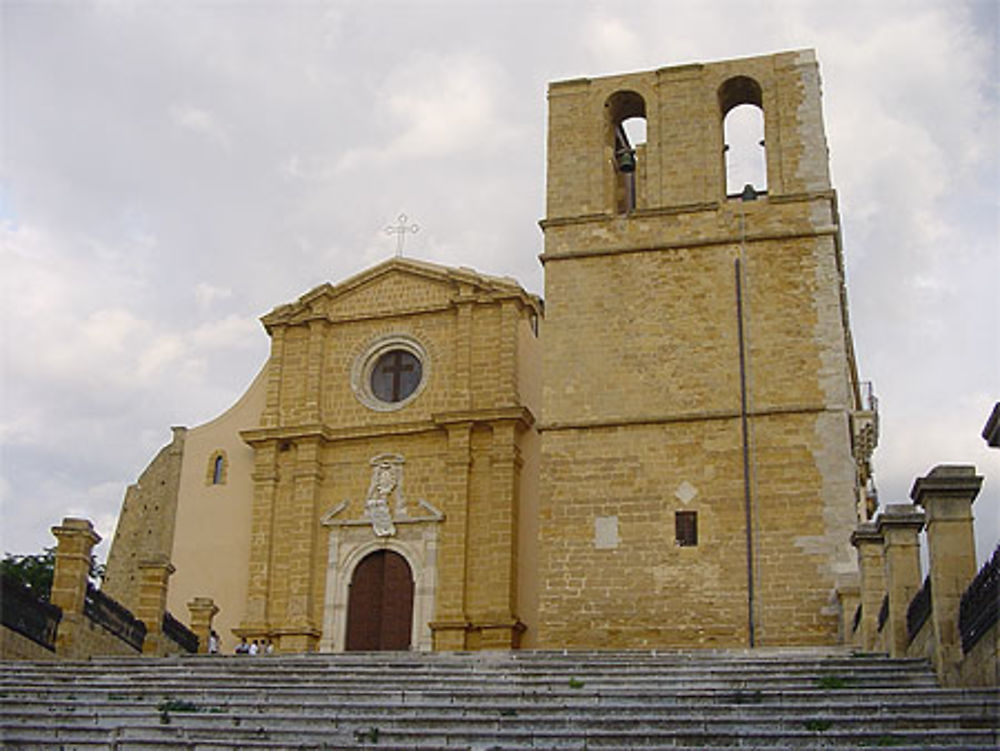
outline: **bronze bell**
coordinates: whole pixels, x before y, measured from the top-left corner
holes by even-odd
[[[616,154],[618,172],[627,173],[635,172],[636,168],[636,163],[635,152],[630,149],[621,149]]]

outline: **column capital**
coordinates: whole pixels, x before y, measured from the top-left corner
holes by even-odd
[[[165,572],[167,577],[171,576],[176,570],[167,556],[163,555],[158,555],[153,557],[139,561],[137,567],[141,570],[159,570]]]
[[[850,542],[856,549],[866,544],[873,544],[882,545],[884,541],[882,533],[877,524],[873,522],[866,522],[861,524],[851,533]]]
[[[888,532],[894,532],[898,530],[912,531],[914,535],[918,534],[923,528],[927,517],[923,511],[916,510],[909,504],[888,504],[883,510],[876,523],[878,533],[884,536]]]
[[[209,613],[213,616],[220,612],[218,607],[214,602],[213,598],[207,597],[196,597],[186,604],[188,609],[191,613]]]
[[[925,476],[916,479],[910,492],[910,497],[914,504],[923,506],[931,517],[935,516],[935,505],[943,501],[967,501],[970,507],[978,495],[984,478],[977,475],[973,465],[937,465]]]
[[[58,539],[64,537],[68,538],[77,537],[86,538],[89,542],[91,547],[100,542],[102,538],[97,533],[89,520],[80,518],[67,517],[62,520],[61,525],[52,527],[50,531]]]

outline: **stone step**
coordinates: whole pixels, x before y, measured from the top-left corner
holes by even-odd
[[[203,729],[237,727],[247,724],[273,729],[335,729],[375,726],[385,729],[403,730],[416,724],[423,728],[460,731],[468,728],[522,730],[552,727],[568,727],[624,730],[653,724],[662,729],[687,730],[708,728],[752,733],[770,729],[877,727],[885,729],[925,729],[950,728],[989,729],[995,727],[996,709],[966,707],[926,714],[909,711],[878,710],[852,713],[836,707],[815,708],[798,713],[783,712],[780,707],[767,709],[739,707],[720,708],[716,711],[651,712],[645,709],[617,710],[607,717],[575,709],[545,708],[500,709],[493,711],[444,710],[432,707],[399,711],[393,708],[359,708],[319,713],[284,711],[255,711],[249,707],[237,709],[216,705],[194,705],[176,701],[153,707],[84,709],[64,705],[27,711],[0,710],[0,727],[38,726],[74,728],[172,724]]]
[[[200,711],[230,711],[324,713],[343,711],[384,711],[399,714],[427,712],[542,711],[589,711],[599,709],[638,713],[681,712],[781,712],[796,714],[825,711],[857,714],[899,712],[937,713],[962,710],[997,714],[1000,709],[1000,692],[988,689],[865,692],[841,691],[698,692],[640,696],[627,690],[614,693],[566,692],[544,694],[494,691],[471,694],[367,691],[317,697],[311,692],[289,696],[250,688],[228,694],[203,685],[169,693],[158,690],[108,692],[102,689],[81,691],[75,696],[40,700],[31,689],[4,695],[0,716],[21,712],[42,713],[84,705],[93,712],[149,707],[172,701],[192,704]]]
[[[422,749],[436,748],[501,749],[578,749],[615,748],[654,749],[682,747],[825,748],[858,748],[910,746],[916,748],[996,749],[998,740],[996,730],[940,729],[931,734],[919,729],[852,728],[744,730],[696,729],[687,730],[634,724],[624,728],[586,729],[571,726],[529,730],[496,728],[481,730],[469,728],[456,733],[426,728],[393,729],[375,726],[353,730],[325,732],[310,728],[283,730],[252,726],[202,730],[177,724],[162,726],[120,726],[111,730],[91,727],[50,729],[30,726],[14,729],[3,728],[5,748],[36,748],[50,746],[66,749],[103,743],[114,749],[162,748],[161,743],[186,743],[188,748],[227,745],[232,748],[246,748],[252,743],[276,749],[311,747],[321,748]]]
[[[868,748],[875,746],[996,750],[1000,692],[993,690],[941,690],[925,660],[897,660],[839,650],[776,649],[732,652],[644,653],[501,652],[491,653],[361,653],[257,657],[203,656],[156,659],[114,658],[72,663],[0,663],[0,737],[4,748],[224,749],[233,748],[392,748],[428,751],[435,749],[636,749],[756,747],[761,748]]]

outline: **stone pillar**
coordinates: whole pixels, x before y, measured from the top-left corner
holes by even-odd
[[[273,546],[275,535],[274,520],[278,483],[277,458],[279,446],[275,439],[251,442],[254,452],[254,465],[253,476],[254,486],[251,513],[251,531],[246,605],[242,622],[232,631],[236,636],[250,639],[262,637],[270,633],[269,616],[269,602],[272,590],[271,577]]]
[[[292,509],[286,520],[285,534],[275,541],[275,560],[283,562],[285,567],[284,583],[287,589],[287,604],[279,622],[271,624],[278,636],[277,649],[282,652],[304,653],[316,651],[321,633],[318,619],[320,607],[315,601],[315,578],[323,563],[316,551],[320,521],[318,501],[324,476],[321,461],[322,444],[320,438],[302,438],[296,442],[296,463],[292,479],[293,497]],[[269,638],[270,634],[261,634],[260,637]]]
[[[923,507],[927,516],[927,536],[929,564],[935,666],[940,682],[946,686],[959,686],[959,668],[963,655],[958,625],[959,605],[963,593],[976,574],[976,560],[972,505],[982,485],[983,477],[976,475],[974,466],[941,465],[936,467],[926,476],[916,479],[910,493],[913,503]]]
[[[212,630],[212,620],[219,611],[212,598],[206,597],[197,597],[187,604],[190,616],[190,628],[198,637],[199,641],[198,654],[207,654],[209,638]]]
[[[492,444],[490,456],[491,492],[488,499],[489,507],[486,518],[491,542],[488,548],[472,551],[489,561],[489,574],[477,585],[485,587],[489,597],[479,599],[485,611],[470,614],[476,634],[479,649],[517,649],[524,626],[517,616],[517,543],[520,473],[523,462],[517,444],[519,426],[514,420],[493,422],[492,427]]]
[[[906,504],[891,504],[886,506],[878,521],[878,529],[884,540],[886,590],[888,594],[888,617],[884,627],[887,631],[887,645],[891,657],[904,657],[909,643],[906,620],[907,610],[912,599],[921,586],[918,533],[924,528],[925,515]]]
[[[883,598],[886,593],[884,543],[883,536],[874,522],[861,523],[851,536],[851,543],[857,550],[861,584],[860,600],[862,611],[855,644],[867,651],[875,650],[878,639],[878,616]]]
[[[51,531],[57,540],[54,571],[50,602],[62,609],[62,617],[57,631],[56,652],[61,658],[70,659],[85,656],[77,653],[80,647],[78,634],[83,625],[86,593],[93,547],[101,540],[100,536],[95,532],[90,521],[83,519],[66,517],[60,526],[52,527]]]
[[[143,654],[165,654],[165,646],[163,642],[162,626],[163,616],[166,610],[166,602],[169,576],[176,570],[165,556],[159,556],[139,563],[140,576],[139,601],[135,616],[146,625],[146,635],[143,645]]]
[[[840,644],[855,646],[860,646],[860,623],[858,630],[854,630],[854,618],[860,603],[860,587],[856,585],[845,585],[837,588],[837,595],[839,603],[841,616],[841,627]]]
[[[467,535],[468,516],[469,474],[471,459],[471,422],[463,421],[446,425],[448,436],[448,452],[446,462],[446,479],[447,493],[444,510],[449,522],[442,531],[439,553],[439,584],[435,618],[431,625],[434,651],[466,650],[466,635],[470,624],[466,612]]]

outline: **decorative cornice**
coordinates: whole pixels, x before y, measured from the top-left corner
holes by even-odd
[[[597,419],[566,422],[553,421],[539,424],[538,428],[539,432],[600,428],[613,428],[640,425],[652,425],[710,420],[728,420],[741,418],[740,410],[708,410],[685,413],[678,413],[667,415],[652,415],[640,417],[632,417]],[[749,410],[747,414],[751,417],[829,412],[838,414],[848,412],[846,407],[827,406],[819,404],[802,404]]]
[[[528,408],[521,406],[488,409],[466,410],[435,413],[430,419],[401,422],[384,422],[360,425],[337,427],[315,424],[253,428],[241,431],[239,435],[246,444],[255,447],[274,441],[322,440],[327,443],[354,439],[439,431],[449,425],[465,423],[482,424],[516,421],[522,429],[530,429],[535,423],[535,417]]]
[[[542,253],[538,257],[543,264],[552,261],[591,257],[632,254],[638,253],[730,245],[743,241],[748,244],[778,240],[806,239],[827,236],[839,237],[840,225],[830,224],[812,228],[807,231],[793,231],[748,233],[744,236],[736,235],[718,235],[714,237],[632,245],[627,247],[611,246],[553,253],[547,252]]]
[[[493,423],[511,421],[516,421],[525,429],[529,428],[535,424],[535,417],[527,407],[521,406],[514,406],[490,409],[464,410],[435,413],[432,418],[437,425],[443,426],[458,423]]]
[[[305,293],[294,302],[279,306],[260,319],[269,333],[277,326],[306,324],[317,321],[338,322],[342,321],[371,320],[390,317],[394,318],[447,310],[451,305],[469,301],[486,304],[514,298],[522,306],[541,314],[542,304],[539,296],[526,292],[514,278],[485,275],[465,266],[456,268],[405,258],[393,258],[366,270],[336,285],[325,283]],[[350,315],[340,316],[334,313],[314,311],[313,304],[323,299],[334,300],[392,273],[421,278],[431,283],[447,286],[451,291],[449,305],[434,304],[393,311],[371,313],[367,315]]]

